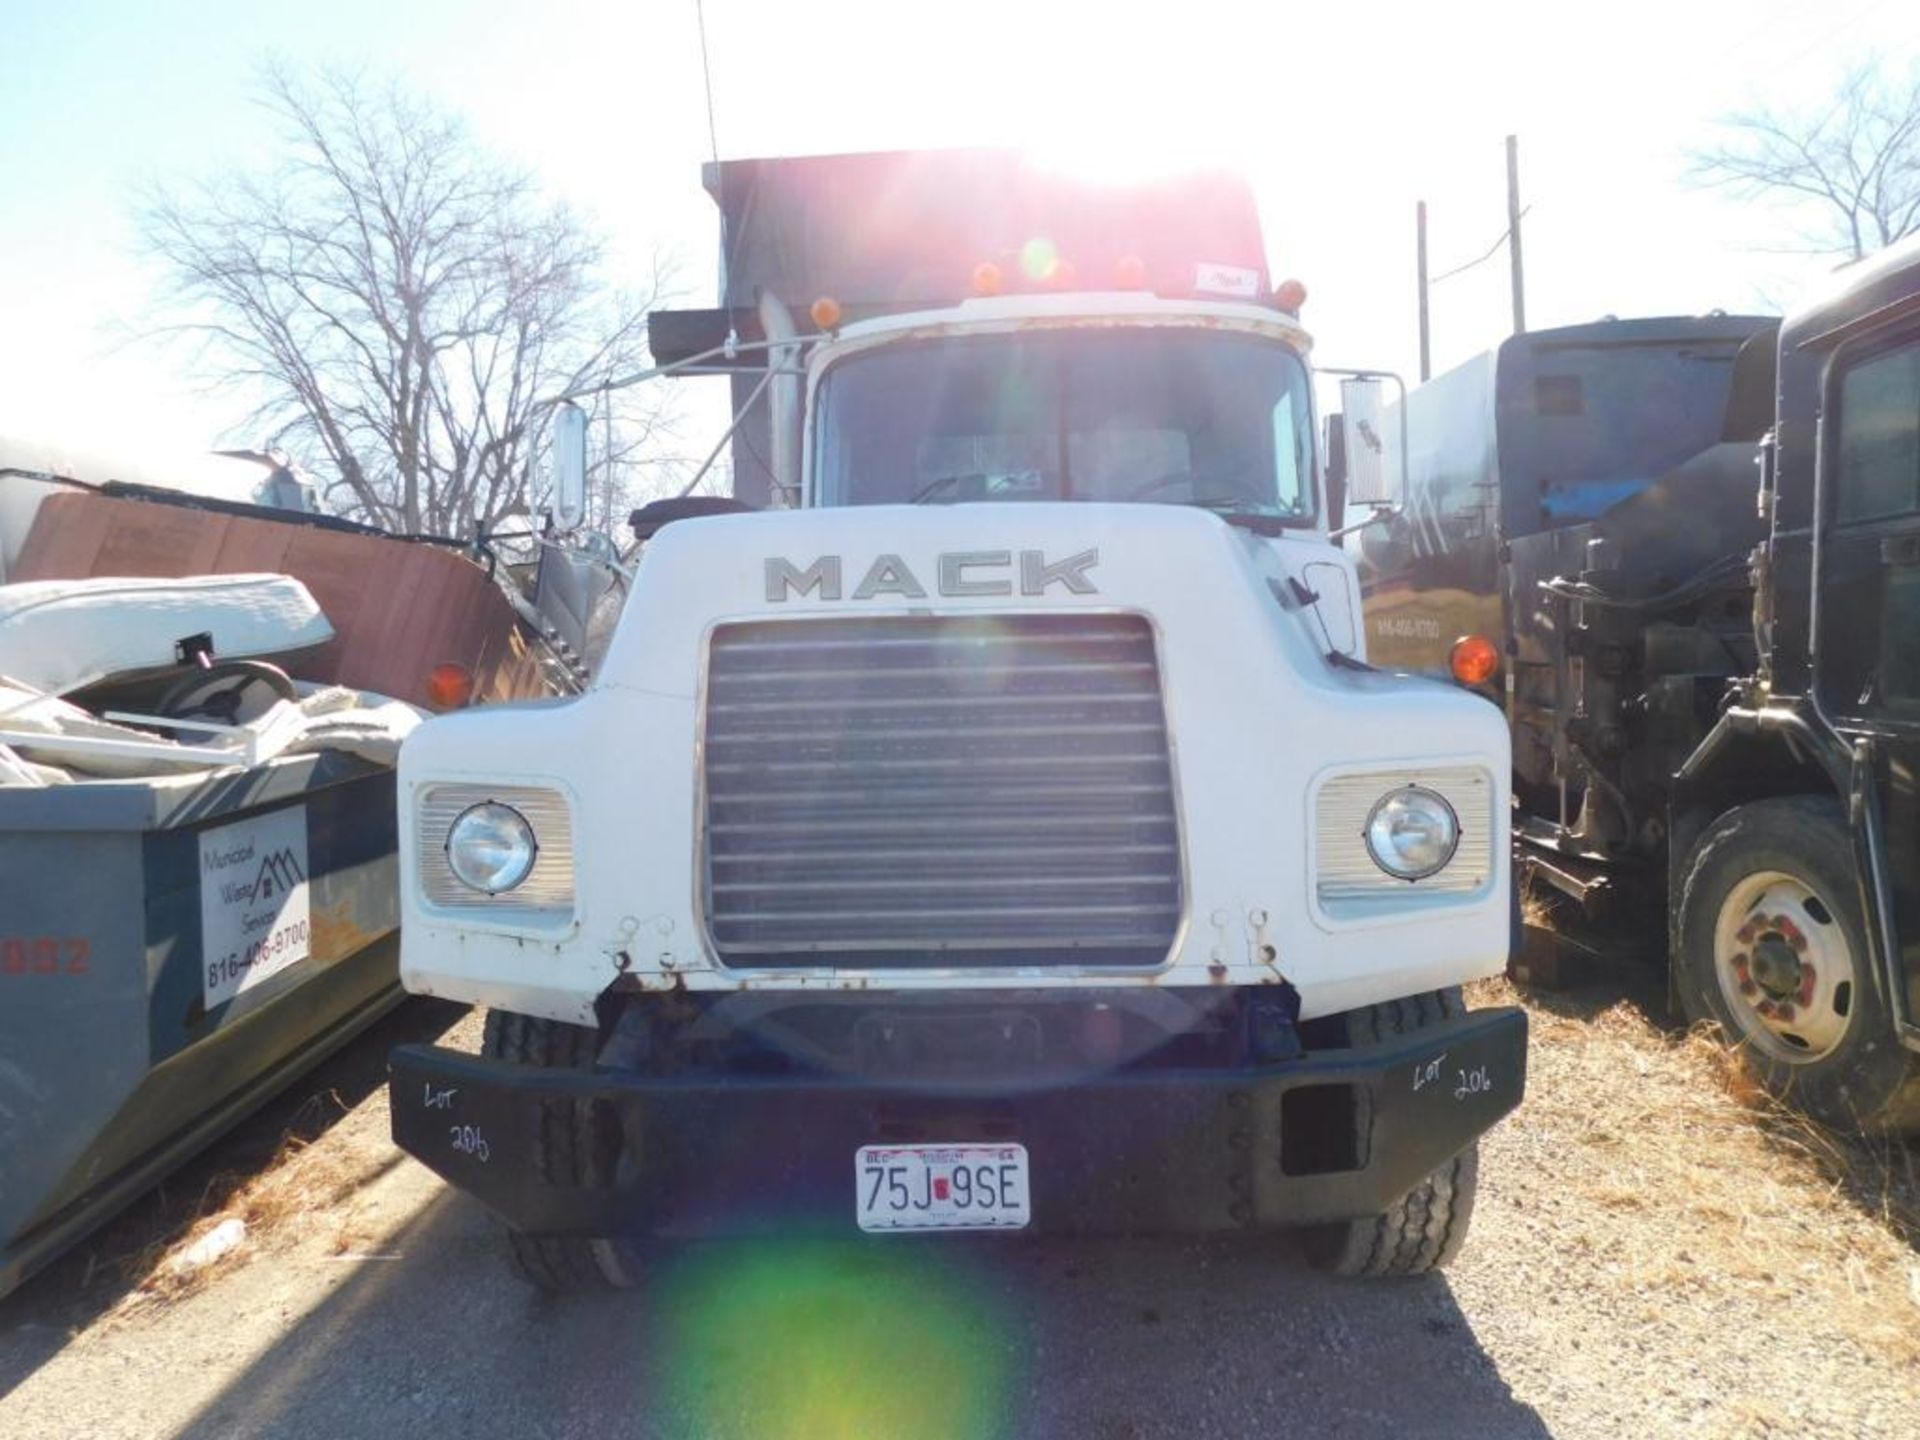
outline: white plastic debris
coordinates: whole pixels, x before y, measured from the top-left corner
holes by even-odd
[[[173,1269],[189,1271],[205,1267],[237,1249],[244,1242],[247,1232],[246,1222],[238,1217],[230,1217],[216,1225],[177,1254],[172,1261]]]

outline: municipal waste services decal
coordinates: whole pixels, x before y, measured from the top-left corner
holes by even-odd
[[[310,920],[306,810],[303,804],[202,832],[199,847],[204,996],[207,1009],[225,1003],[310,954]]]

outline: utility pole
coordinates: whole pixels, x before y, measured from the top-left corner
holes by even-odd
[[[1524,277],[1521,230],[1521,209],[1519,193],[1517,136],[1509,134],[1506,138],[1507,184],[1509,226],[1508,236],[1511,273],[1513,328],[1515,334],[1525,334]]]
[[[1430,331],[1427,214],[1426,201],[1420,200],[1416,206],[1419,359],[1419,376],[1422,384],[1430,378]]]

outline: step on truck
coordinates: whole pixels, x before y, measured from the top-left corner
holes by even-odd
[[[561,703],[450,715],[422,726],[402,755],[405,985],[490,1007],[481,1054],[403,1046],[391,1056],[393,1132],[402,1147],[500,1215],[524,1273],[544,1288],[634,1284],[651,1241],[716,1233],[1302,1232],[1309,1254],[1342,1273],[1421,1273],[1455,1254],[1474,1204],[1478,1137],[1520,1101],[1527,1054],[1522,1011],[1464,1008],[1462,983],[1503,970],[1511,941],[1507,727],[1477,696],[1368,665],[1354,568],[1332,538],[1299,286],[1271,286],[1250,191],[1216,174],[1099,188],[995,152],[734,161],[705,171],[723,220],[722,307],[654,316],[655,373],[722,373],[737,397],[731,497],[693,496],[636,511],[639,559],[613,641],[585,694]],[[562,443],[562,490],[585,462]]]
[[[1503,706],[1513,727],[1517,838],[1523,877],[1554,910],[1559,941],[1527,946],[1526,969],[1553,979],[1568,954],[1665,953],[1675,1000],[1690,1019],[1719,1026],[1771,1090],[1837,1129],[1920,1131],[1920,532],[1920,242],[1907,241],[1838,274],[1824,292],[1784,318],[1713,315],[1606,321],[1521,336],[1412,392],[1407,408],[1414,441],[1399,518],[1353,537],[1376,655],[1455,678]]]

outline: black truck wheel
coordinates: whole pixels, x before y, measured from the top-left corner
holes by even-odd
[[[632,1289],[640,1283],[642,1272],[638,1247],[630,1239],[531,1234],[508,1228],[507,1233],[513,1261],[523,1277],[539,1289],[554,1293]],[[590,1069],[595,1062],[599,1035],[589,1028],[494,1009],[487,1013],[482,1053],[490,1058],[545,1068]],[[551,1126],[544,1138],[551,1151],[546,1159],[553,1173],[565,1174],[591,1163],[592,1144],[583,1119],[579,1127]]]
[[[1414,1276],[1438,1269],[1453,1260],[1467,1236],[1477,1188],[1477,1141],[1430,1174],[1384,1214],[1304,1228],[1300,1235],[1308,1258],[1316,1267],[1344,1276]],[[1348,1044],[1359,1046],[1414,1032],[1466,1010],[1458,987],[1350,1011],[1346,1018]]]
[[[1895,1036],[1881,988],[1871,971],[1851,838],[1839,803],[1823,797],[1797,796],[1765,800],[1734,809],[1710,825],[1687,861],[1679,902],[1675,980],[1683,1008],[1694,1022],[1712,1021],[1745,1052],[1759,1080],[1770,1092],[1834,1129],[1878,1133],[1920,1130],[1920,1064]]]

